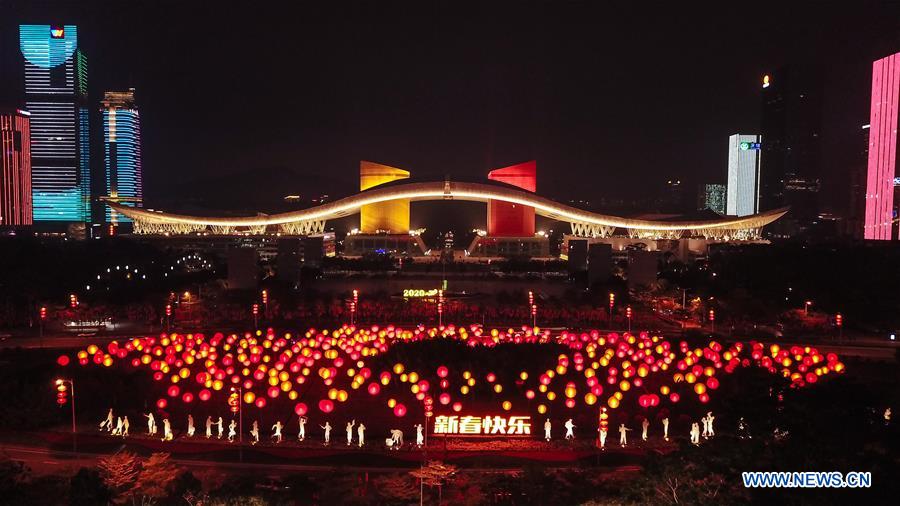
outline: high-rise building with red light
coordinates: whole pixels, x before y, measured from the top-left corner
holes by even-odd
[[[487,236],[492,237],[533,237],[535,233],[535,212],[534,207],[489,199],[487,209]],[[532,161],[494,170],[488,173],[488,178],[493,181],[499,181],[532,192],[536,192],[536,161]]]
[[[900,52],[873,62],[871,103],[865,208],[864,239],[888,240],[897,238],[895,221],[897,216],[894,187],[897,182],[896,166],[898,155],[897,135],[898,131],[898,105],[900,105]]]
[[[30,113],[20,110],[0,111],[0,226],[23,226],[32,224],[31,161],[30,142]]]

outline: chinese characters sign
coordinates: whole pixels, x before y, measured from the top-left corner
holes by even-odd
[[[531,434],[531,416],[458,416],[454,415],[450,416],[441,415],[435,418],[433,434],[469,435],[496,435],[523,436]]]

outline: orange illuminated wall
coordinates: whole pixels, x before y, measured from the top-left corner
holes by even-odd
[[[487,232],[489,237],[532,237],[535,233],[535,211],[533,207],[494,200],[489,200],[487,210]],[[531,161],[491,171],[488,175],[489,180],[498,181],[515,186],[530,192],[536,192],[536,161]]]
[[[381,231],[387,231],[393,234],[405,234],[409,232],[409,226],[410,204],[408,199],[402,199],[361,206],[360,214],[360,232],[369,234]],[[405,170],[389,166],[366,161],[360,161],[360,190],[363,191],[393,181],[409,178],[410,173]]]

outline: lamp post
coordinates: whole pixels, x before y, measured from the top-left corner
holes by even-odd
[[[710,308],[709,313],[709,318],[711,326],[711,331],[714,335],[715,331],[715,310]]]
[[[626,307],[626,315],[627,321],[628,331],[630,334],[632,327],[631,328],[632,317],[632,309],[630,305]]]
[[[352,297],[350,305],[351,313],[351,325],[355,325],[356,319],[356,313],[358,309],[358,304],[359,292],[356,288],[352,292]]]
[[[443,289],[438,290],[438,304],[437,306],[439,322],[439,327],[442,327],[442,316],[444,309],[444,302]]]
[[[612,327],[613,309],[615,302],[615,294],[611,292],[609,294],[609,325],[611,329]]]
[[[238,412],[239,416],[239,460],[242,461],[243,439],[243,435],[242,422],[243,418],[242,414],[242,405],[243,399],[242,386],[231,386],[232,399],[235,399],[236,403],[229,402],[232,413]],[[236,400],[234,397],[236,394]]]
[[[170,304],[166,304],[165,308],[166,322],[166,328],[168,334],[170,331],[170,320],[172,313],[172,305]]]
[[[806,302],[805,300],[804,307],[805,317],[808,317],[809,306],[813,304],[813,302],[809,300],[807,300]]]
[[[843,317],[841,313],[837,313],[835,316],[835,323],[838,328],[839,336],[839,341],[842,341],[842,335]]]
[[[46,306],[41,306],[39,312],[39,337],[43,344],[43,328],[47,315],[47,310]]]
[[[258,322],[259,306],[257,303],[253,303],[252,306],[252,312],[254,323],[254,330],[258,329]]]
[[[265,318],[269,318],[268,295],[268,294],[267,290],[263,289],[261,292],[261,298],[264,308],[264,316]]]
[[[538,306],[536,304],[532,304],[531,307],[531,313],[533,322],[532,327],[532,328],[536,328],[536,318]]]

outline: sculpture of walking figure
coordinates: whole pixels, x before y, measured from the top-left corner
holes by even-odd
[[[123,431],[120,433],[123,438],[128,436],[129,434],[129,430],[130,424],[127,414],[124,418],[123,423]]]
[[[605,443],[607,438],[608,432],[609,431],[605,428],[599,428],[600,442],[601,450],[605,450]]]
[[[365,430],[366,428],[365,426],[361,421],[357,429],[358,436],[359,442],[358,440],[358,445],[360,448],[363,447],[364,443]]]
[[[187,436],[189,437],[193,437],[196,429],[194,424],[194,420],[191,414],[188,414],[188,419]]]
[[[122,434],[123,426],[123,422],[124,424],[122,417],[117,417],[116,427],[112,430],[111,435],[120,435]]]
[[[320,427],[325,430],[324,431],[324,444],[329,446],[330,442],[330,433],[332,429],[329,422],[326,421],[325,425]]]
[[[690,435],[690,439],[691,443],[695,445],[699,445],[700,431],[699,424],[693,421],[691,428]]]
[[[305,440],[305,426],[307,421],[307,417],[303,416],[302,415],[299,419],[299,425],[298,440],[301,441]]]
[[[667,417],[662,420],[662,421],[664,432],[664,441],[668,441],[669,418]]]
[[[258,421],[254,420],[251,427],[250,434],[252,438],[251,445],[256,445],[259,441],[259,432]]]
[[[347,446],[349,446],[352,444],[353,428],[355,424],[355,419],[350,422],[348,422],[346,426]]]
[[[275,441],[276,445],[282,442],[283,437],[282,436],[282,430],[283,426],[280,421],[276,421],[276,422],[272,427],[273,432],[272,437]]]
[[[704,439],[708,438],[709,433],[708,430],[708,420],[706,416],[705,416],[701,418],[702,428],[702,434],[701,434]]]
[[[212,417],[208,415],[206,422],[206,438],[209,439],[212,437],[212,424],[213,426]]]
[[[551,434],[552,426],[551,422],[549,418],[548,417],[545,421],[544,426],[544,436],[545,440],[549,442],[551,439]]]
[[[228,432],[228,438],[227,438],[229,443],[232,443],[237,435],[236,429],[237,425],[237,422],[233,419],[232,419],[228,427],[229,431]]]
[[[217,426],[217,439],[222,439],[224,432],[224,424],[223,419],[220,415],[216,424]]]
[[[620,424],[619,430],[620,434],[620,445],[623,447],[627,446],[627,431],[633,430],[629,428],[627,428],[624,424]]]
[[[151,413],[144,415],[148,420],[147,425],[148,423],[148,435],[152,436],[156,435],[157,431],[156,423],[155,418],[152,412]]]
[[[102,431],[105,427],[108,431],[112,431],[113,427],[114,419],[113,410],[114,409],[110,408],[107,415],[106,419],[100,422],[98,429]]]
[[[707,430],[707,437],[714,437],[715,434],[714,431],[713,423],[715,419],[715,418],[710,410],[706,415],[708,429]]]
[[[424,441],[424,428],[422,424],[418,424],[415,426],[416,430],[416,446],[420,447],[424,446],[425,442]],[[401,434],[401,445],[402,443],[402,432]]]
[[[169,441],[173,440],[173,433],[172,433],[170,420],[168,418],[164,418],[163,421],[164,430],[164,434],[162,440],[165,441]]]
[[[646,416],[642,422],[642,439],[643,441],[647,441],[648,437],[648,430],[650,423]]]
[[[575,426],[573,423],[571,418],[566,421],[564,425],[566,429],[565,438],[565,439],[569,440],[570,439],[574,439],[574,430]]]

